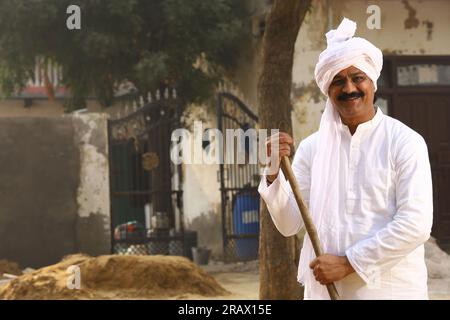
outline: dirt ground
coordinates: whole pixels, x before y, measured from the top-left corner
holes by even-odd
[[[258,261],[252,261],[243,263],[225,264],[218,262],[212,261],[209,265],[201,267],[208,273],[213,276],[222,287],[232,294],[215,298],[219,299],[234,299],[238,300],[251,299],[259,299],[259,278]],[[438,246],[435,239],[432,236],[425,244],[425,259],[428,270],[428,278],[429,300],[450,300],[450,255]],[[199,299],[205,299],[204,297],[192,295],[180,298]]]
[[[13,299],[21,297],[27,299],[59,298],[66,299],[78,298],[85,299],[97,298],[104,299],[159,299],[254,300],[259,299],[259,268],[258,261],[254,261],[226,264],[216,261],[212,261],[207,265],[197,266],[185,258],[175,257],[139,256],[105,256],[93,259],[89,257],[75,255],[58,264],[41,269],[31,273],[25,272],[20,281],[9,280],[0,278],[0,299]],[[429,298],[433,300],[450,300],[450,256],[439,248],[432,239],[426,243],[425,248],[429,279]],[[78,264],[85,273],[97,275],[89,281],[94,285],[78,297],[73,296],[64,289],[67,276],[65,269],[69,264]],[[21,274],[15,267],[14,263],[4,261],[3,266],[8,266],[9,273]],[[126,294],[131,288],[139,288],[139,292],[132,295]],[[122,272],[119,283],[114,279],[119,271]],[[9,292],[5,293],[6,286],[13,288],[14,293]],[[146,281],[142,281],[142,276],[146,276]],[[179,276],[180,272],[184,274],[183,278]],[[191,283],[187,283],[186,279],[190,279]],[[166,279],[161,283],[161,277]]]
[[[252,262],[224,265],[217,262],[207,266],[202,266],[203,269],[213,276],[222,287],[231,293],[230,295],[216,297],[212,299],[224,299],[245,300],[249,299],[259,300],[259,275],[257,267],[258,265],[257,261],[250,261]],[[450,277],[448,278],[429,278],[428,283],[430,300],[450,300]],[[179,299],[211,299],[196,295],[187,295],[185,296],[176,297]]]
[[[198,295],[181,295],[175,298],[177,299],[205,299],[210,300],[214,299],[225,300],[259,300],[259,284],[258,261],[254,261],[226,264],[219,262],[212,261],[207,266],[201,266],[201,268],[211,275],[223,288],[229,292],[229,294],[213,297],[206,297]]]
[[[207,266],[200,266],[209,274],[226,290],[230,292],[229,294],[221,295],[210,297],[194,294],[183,294],[172,297],[168,299],[205,300],[258,300],[259,296],[259,275],[257,269],[257,261],[250,261],[252,262],[225,265],[213,262]],[[431,300],[450,300],[450,279],[429,279],[429,296]]]

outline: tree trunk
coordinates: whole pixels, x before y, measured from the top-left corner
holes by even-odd
[[[277,129],[292,134],[291,112],[292,108],[290,98],[294,49],[300,26],[311,4],[311,0],[275,0],[266,21],[266,28],[263,40],[263,59],[262,70],[257,87],[259,111],[258,109],[260,128]],[[286,238],[279,233],[273,223],[265,204],[261,200],[260,237],[260,299],[303,299],[303,288],[297,283],[297,269],[299,257],[300,243],[296,236]]]

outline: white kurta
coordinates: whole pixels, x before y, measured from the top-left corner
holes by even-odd
[[[340,123],[341,138],[339,195],[340,203],[339,215],[340,226],[338,243],[339,255],[346,255],[356,272],[337,282],[336,287],[342,299],[427,299],[427,271],[424,259],[424,243],[430,236],[433,212],[432,182],[427,147],[423,138],[417,133],[397,120],[385,115],[377,107],[377,112],[373,119],[358,126],[353,136],[346,125]],[[264,175],[258,188],[259,192],[266,203],[274,223],[279,231],[285,236],[295,235],[304,226],[290,186],[280,169],[279,177],[268,187]],[[300,142],[292,166],[305,201],[309,204],[310,172],[311,164],[315,153],[317,136],[317,132]],[[305,299],[330,299],[312,290],[305,285]]]

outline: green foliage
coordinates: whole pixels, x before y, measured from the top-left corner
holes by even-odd
[[[248,37],[249,28],[246,24],[246,1],[238,0],[35,0],[0,0],[0,89],[8,94],[24,86],[27,79],[33,77],[35,57],[42,56],[61,65],[65,84],[72,93],[70,108],[83,108],[87,97],[93,95],[105,106],[112,104],[114,85],[129,80],[143,93],[163,84],[176,86],[186,102],[203,101],[211,95],[213,87],[220,77],[235,64],[240,46]],[[68,30],[66,26],[67,8],[71,3],[81,7],[81,30]],[[193,66],[202,55],[207,60],[208,72],[203,72]]]

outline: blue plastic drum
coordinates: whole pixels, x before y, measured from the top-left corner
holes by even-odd
[[[235,239],[236,257],[241,260],[249,260],[258,258],[259,236],[259,203],[260,199],[258,194],[255,192],[243,192],[235,195],[233,203],[233,230],[235,235],[256,235],[254,237],[243,239]]]

